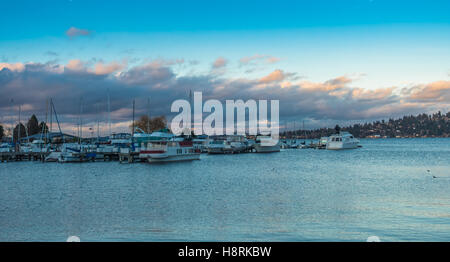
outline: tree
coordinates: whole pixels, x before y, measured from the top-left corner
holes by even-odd
[[[155,118],[150,118],[146,115],[142,115],[136,122],[135,120],[134,126],[139,128],[143,130],[144,132],[149,133],[153,132],[154,131],[166,128],[167,124],[167,120],[164,116],[154,117]],[[130,129],[132,129],[132,125],[131,124]]]
[[[339,133],[341,129],[342,128],[338,125],[336,125],[335,128],[336,133]]]
[[[31,118],[29,120],[27,124],[27,125],[28,134],[29,136],[37,134],[41,132],[41,129],[39,127],[39,123],[37,117],[33,114]]]
[[[39,124],[39,132],[45,133],[49,132],[49,129],[46,123],[42,122]]]
[[[25,127],[21,122],[20,125],[20,138],[22,138],[26,137],[26,132]],[[14,141],[17,141],[18,140],[19,128],[19,124],[17,125],[16,126],[13,131]]]
[[[4,129],[2,125],[0,125],[0,142],[3,138],[4,134]]]

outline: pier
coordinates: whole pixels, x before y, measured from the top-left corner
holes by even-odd
[[[133,163],[142,161],[143,160],[139,158],[139,152],[129,152],[125,153],[118,153],[119,157],[119,162],[122,163]]]
[[[39,161],[44,162],[46,157],[51,153],[49,152],[0,152],[0,162],[24,161]]]

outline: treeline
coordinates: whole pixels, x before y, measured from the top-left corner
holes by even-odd
[[[450,137],[450,111],[445,114],[438,112],[430,115],[425,114],[405,116],[401,118],[377,121],[371,123],[357,124],[345,127],[323,128],[312,130],[300,130],[281,132],[281,137],[292,138],[302,138],[315,139],[334,134],[338,130],[351,132],[356,137],[364,138],[369,137]],[[26,137],[44,132],[48,132],[48,126],[43,122],[39,122],[36,116],[32,115],[25,125],[21,123],[15,126],[13,132],[15,142],[18,138],[20,129],[20,137]],[[135,126],[148,133],[162,129],[167,127],[167,119],[163,116],[149,118],[146,116],[142,116],[135,122]],[[0,125],[0,141],[6,134],[6,130],[5,126]]]
[[[13,130],[14,142],[15,140],[16,142],[20,135],[21,138],[34,135],[43,132],[48,132],[48,126],[44,123],[46,122],[39,122],[36,116],[33,114],[27,122],[26,125],[20,123],[15,126]],[[0,141],[5,135],[6,137],[6,131],[4,126],[0,125]]]
[[[167,124],[167,120],[166,120],[165,116],[160,116],[152,118],[150,118],[146,115],[142,115],[139,119],[135,121],[134,125],[135,129],[136,127],[142,130],[147,133],[151,133],[151,132],[160,130],[166,128]],[[129,130],[133,131],[133,125],[131,125]]]
[[[405,116],[401,118],[377,121],[371,123],[357,124],[341,128],[337,126],[342,131],[348,131],[356,137],[364,138],[371,137],[450,137],[450,111],[443,115],[440,111],[431,115],[425,114]],[[336,133],[336,127],[334,128],[323,128],[312,130],[299,130],[283,132],[281,134],[282,137],[292,138],[295,137],[303,139],[304,138],[316,139],[321,137],[328,136]]]

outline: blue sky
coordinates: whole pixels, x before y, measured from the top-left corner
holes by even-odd
[[[377,114],[373,112],[348,118],[349,122],[374,118],[388,117],[407,112],[398,108],[412,108],[417,111],[424,110],[448,109],[447,88],[450,72],[450,1],[390,1],[368,0],[328,1],[176,1],[18,1],[0,1],[3,12],[0,18],[0,63],[12,70],[14,64],[50,64],[68,68],[69,61],[80,60],[85,68],[91,67],[91,74],[97,64],[107,65],[114,63],[123,65],[112,76],[159,61],[159,65],[168,69],[174,76],[176,80],[210,78],[217,86],[240,82],[255,83],[260,79],[273,73],[282,72],[282,77],[272,84],[295,86],[308,90],[305,86],[315,86],[316,90],[328,81],[342,77],[347,78],[345,89],[368,90],[374,91],[395,88],[389,97],[397,96],[397,105],[391,105],[392,112],[386,109]],[[439,83],[437,89],[446,92],[437,96],[444,97],[444,103],[438,104],[429,101],[426,106],[422,100],[415,108],[399,94],[430,90],[435,90],[434,83]],[[311,123],[343,121],[332,114],[328,116],[302,110],[298,118],[310,119]],[[214,62],[222,61],[220,68],[214,68]],[[0,82],[0,91],[8,86]],[[354,101],[359,91],[352,91]],[[359,95],[359,102],[368,97]],[[333,93],[334,98],[341,94]]]

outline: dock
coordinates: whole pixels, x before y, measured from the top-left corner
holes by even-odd
[[[143,160],[139,158],[139,152],[128,152],[126,153],[118,153],[119,158],[119,162],[122,163],[131,163],[140,162]]]
[[[39,161],[44,162],[46,157],[51,153],[49,152],[0,152],[0,162],[24,161]]]

